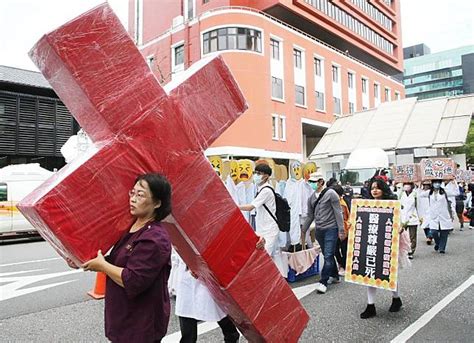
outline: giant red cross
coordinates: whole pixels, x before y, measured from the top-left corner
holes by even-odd
[[[97,146],[97,150],[65,167],[20,203],[20,210],[61,255],[82,262],[94,257],[99,248],[106,252],[130,225],[132,219],[128,213],[128,192],[138,174],[157,170],[165,174],[172,184],[173,211],[166,224],[174,245],[187,264],[205,282],[220,305],[233,319],[250,341],[297,341],[308,320],[308,316],[266,253],[255,249],[257,239],[202,152],[246,109],[245,100],[222,58],[216,58],[187,74],[188,78],[170,91],[168,95],[159,84],[112,10],[106,4],[93,9],[42,38],[32,50],[31,57],[77,120]]]

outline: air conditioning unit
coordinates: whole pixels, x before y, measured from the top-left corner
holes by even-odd
[[[184,23],[184,17],[181,15],[178,16],[173,18],[172,22],[172,26],[173,28],[178,26]]]

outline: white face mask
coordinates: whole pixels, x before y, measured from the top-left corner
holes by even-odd
[[[439,189],[441,187],[441,183],[433,183],[433,188],[435,189]]]
[[[253,177],[253,179],[256,184],[260,184],[262,180],[262,175],[254,174]]]

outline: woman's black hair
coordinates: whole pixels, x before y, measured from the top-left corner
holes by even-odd
[[[331,178],[327,181],[326,186],[329,187],[330,187],[336,184],[337,184],[337,179],[333,178]]]
[[[146,173],[138,176],[135,181],[135,184],[143,180],[146,181],[151,192],[152,198],[155,202],[161,201],[161,206],[155,210],[155,220],[160,221],[171,213],[171,186],[169,182],[165,176],[161,174],[157,173]]]
[[[392,192],[388,184],[382,180],[378,178],[372,178],[369,182],[369,187],[368,187],[370,199],[374,199],[371,192],[372,186],[375,182],[377,184],[377,188],[381,190],[382,190],[382,199],[385,200],[397,200],[397,196]]]
[[[434,183],[438,183],[442,184],[442,180],[440,179],[433,179],[431,185],[429,195],[431,196],[433,193],[434,189],[433,185]],[[441,186],[438,190],[440,195],[444,195],[445,193],[445,191]]]
[[[343,196],[344,192],[344,190],[342,186],[336,183],[331,186],[330,187],[341,197]]]

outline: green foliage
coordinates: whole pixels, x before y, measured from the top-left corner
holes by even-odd
[[[444,149],[444,153],[449,156],[449,155],[454,154],[466,154],[466,163],[472,165],[474,165],[474,122],[472,119],[471,122],[468,134],[465,145],[461,147],[451,148],[446,148]]]

